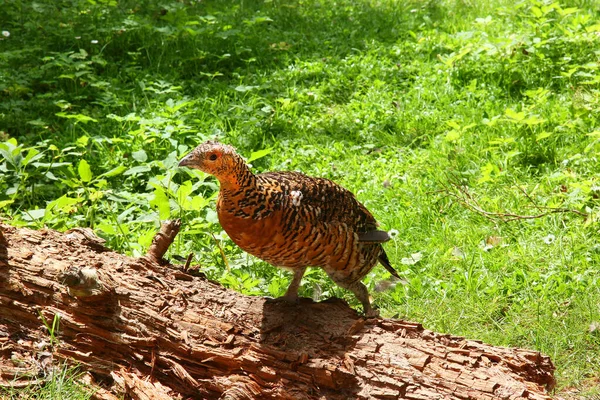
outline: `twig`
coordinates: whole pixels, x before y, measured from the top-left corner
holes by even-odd
[[[557,210],[560,212],[570,212],[583,216],[587,216],[590,214],[588,213],[577,210],[564,208],[557,208],[542,206],[537,206],[535,207],[541,210],[551,210],[555,211]]]
[[[498,216],[496,213],[489,212],[476,205],[469,201],[472,201],[472,197],[467,193],[457,184],[451,183],[452,186],[459,188],[459,192],[463,195],[461,197],[456,193],[451,191],[447,188],[445,188],[445,194],[453,198],[465,207],[475,212],[496,223]],[[505,222],[504,220],[501,221]]]
[[[538,211],[543,212],[541,208],[538,205],[524,189],[518,185],[515,184],[515,185],[527,198],[532,203],[534,207],[538,209]]]
[[[524,193],[526,196],[540,212],[539,214],[529,215],[522,215],[509,212],[491,212],[484,209],[472,195],[471,195],[466,187],[452,182],[449,183],[455,190],[445,187],[444,193],[450,197],[452,197],[465,207],[495,222],[498,220],[505,223],[517,220],[524,220],[541,218],[552,214],[563,213],[572,213],[583,216],[588,216],[588,213],[572,209],[564,208],[555,208],[538,206],[525,191]]]
[[[190,266],[191,262],[193,258],[194,253],[190,253],[187,258],[186,262],[183,269],[184,272],[187,272]]]

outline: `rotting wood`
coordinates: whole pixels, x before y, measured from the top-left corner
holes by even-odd
[[[168,221],[162,224],[160,230],[154,237],[152,243],[147,252],[146,257],[149,261],[159,264],[163,264],[167,262],[163,258],[168,249],[173,242],[181,227],[181,220],[176,220]]]
[[[303,298],[298,305],[269,302],[263,298],[244,296],[203,278],[189,275],[169,265],[124,256],[105,249],[101,243],[81,234],[29,230],[0,225],[0,351],[0,385],[17,385],[50,372],[53,364],[62,359],[77,364],[87,373],[89,385],[100,388],[95,398],[110,400],[123,395],[136,399],[243,399],[266,398],[289,399],[550,399],[546,391],[554,385],[553,366],[549,358],[533,351],[489,346],[480,342],[424,330],[420,324],[397,320],[377,319],[365,320],[343,302],[335,299],[318,303]],[[57,345],[51,345],[40,316],[49,321],[60,314],[60,330]],[[162,263],[164,252],[155,259]]]

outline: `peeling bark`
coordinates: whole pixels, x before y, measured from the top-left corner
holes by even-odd
[[[103,247],[101,241],[75,230],[63,234],[50,230],[36,231],[0,225],[0,385],[18,385],[43,375],[58,359],[76,363],[87,373],[87,383],[102,389],[94,395],[100,399],[114,399],[125,394],[131,398],[159,400],[174,398],[207,399],[412,399],[549,399],[546,390],[554,385],[553,366],[549,358],[534,351],[496,347],[459,337],[431,332],[417,323],[395,320],[361,318],[340,299],[316,303],[304,298],[297,306],[270,302],[260,297],[244,296],[205,279],[190,275],[169,265],[161,266],[163,252],[137,259],[117,254]],[[60,315],[59,344],[51,344],[41,318],[51,322],[55,315]]]

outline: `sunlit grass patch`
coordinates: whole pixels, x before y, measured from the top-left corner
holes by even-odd
[[[245,155],[273,148],[251,162],[256,170],[295,170],[329,178],[351,189],[395,238],[385,246],[392,262],[408,284],[380,285],[390,276],[379,266],[365,279],[384,315],[420,321],[429,329],[480,339],[498,345],[529,347],[552,355],[561,387],[580,386],[591,393],[589,382],[598,379],[600,305],[598,223],[600,129],[598,125],[600,71],[599,12],[594,2],[498,1],[380,1],[296,2],[262,1],[229,2],[71,1],[68,8],[49,1],[9,3],[0,17],[0,58],[0,215],[14,225],[66,229],[75,226],[92,226],[114,250],[143,255],[160,220],[182,217],[184,228],[171,251],[178,254],[194,253],[208,276],[246,294],[278,296],[286,290],[288,275],[239,251],[221,230],[214,209],[216,181],[200,172],[176,169],[177,160],[202,140],[215,138],[234,145]],[[354,298],[315,269],[306,275],[301,294],[318,299],[340,295],[356,307]],[[221,248],[232,270],[226,270]]]

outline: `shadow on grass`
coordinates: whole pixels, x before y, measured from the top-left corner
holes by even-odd
[[[34,130],[30,122],[46,123],[59,127],[67,122],[56,117],[58,103],[68,107],[68,111],[83,110],[84,114],[99,117],[112,113],[122,114],[131,112],[134,99],[148,96],[147,89],[140,84],[145,80],[176,82],[192,97],[215,97],[232,85],[236,86],[247,77],[268,76],[279,70],[286,70],[299,61],[319,60],[334,64],[374,43],[390,46],[410,38],[409,31],[422,29],[442,17],[446,12],[436,2],[354,1],[329,2],[325,1],[207,1],[197,2],[121,1],[112,3],[77,0],[62,2],[45,1],[9,3],[0,18],[0,25],[11,33],[3,42],[3,55],[0,59],[0,74],[7,76],[5,82],[0,84],[0,112],[6,113],[0,128],[16,138]],[[342,90],[337,97],[342,99],[348,94]]]

